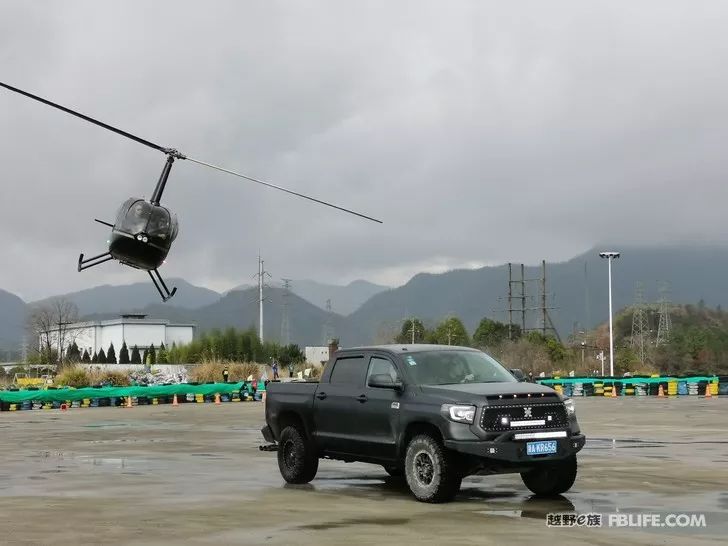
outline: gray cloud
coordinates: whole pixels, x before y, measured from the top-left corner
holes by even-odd
[[[719,3],[663,2],[337,2],[4,2],[0,19],[0,61],[2,79],[199,158],[251,174],[383,218],[381,227],[187,163],[176,163],[165,201],[181,218],[181,234],[162,273],[222,289],[249,279],[259,248],[275,276],[341,281],[362,278],[398,284],[415,272],[514,260],[564,259],[599,242],[722,241],[728,233],[724,218],[728,79],[726,73],[728,8]],[[142,280],[140,273],[109,264],[80,274],[75,273],[76,253],[102,251],[107,234],[92,218],[110,218],[126,196],[150,194],[163,163],[161,154],[4,91],[0,95],[0,167],[2,186],[0,241],[4,254],[0,286],[31,298],[103,283]]]

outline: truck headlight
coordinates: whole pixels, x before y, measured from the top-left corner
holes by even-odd
[[[476,407],[471,405],[460,405],[444,404],[441,408],[443,412],[447,414],[452,421],[463,423],[472,424],[474,421]]]
[[[569,398],[564,398],[563,401],[566,410],[567,416],[571,416],[575,415],[575,406],[573,400]]]

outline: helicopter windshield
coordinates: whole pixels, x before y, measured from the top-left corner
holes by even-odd
[[[147,232],[150,236],[169,243],[173,241],[177,233],[177,224],[176,217],[170,214],[168,210],[162,207],[156,206],[151,212],[147,226]]]
[[[149,218],[152,212],[152,205],[143,200],[132,198],[124,203],[120,209],[116,225],[118,230],[134,235],[145,231]]]

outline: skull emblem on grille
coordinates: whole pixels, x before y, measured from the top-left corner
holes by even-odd
[[[532,417],[532,408],[530,407],[525,407],[524,410],[524,417],[528,418]]]

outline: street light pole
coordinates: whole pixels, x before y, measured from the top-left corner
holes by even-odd
[[[611,268],[612,260],[620,257],[620,252],[609,251],[607,252],[599,252],[599,257],[608,259],[608,275],[609,297],[609,327],[610,349],[610,376],[614,377],[614,354],[613,331],[613,319],[612,296],[612,279]]]

